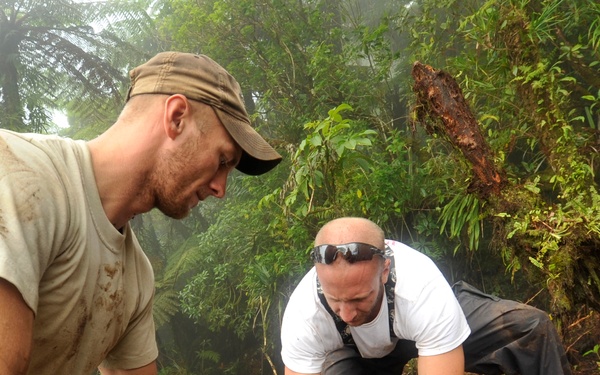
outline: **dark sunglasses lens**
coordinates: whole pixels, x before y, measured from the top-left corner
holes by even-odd
[[[373,253],[373,248],[372,246],[360,243],[354,243],[356,244],[352,244],[351,248],[349,245],[349,250],[352,252],[353,256],[353,261],[358,261],[371,260],[373,257],[374,251]]]
[[[320,246],[323,248],[324,258],[326,264],[331,264],[335,259],[337,254],[338,248],[337,246],[331,245],[323,245],[325,246]]]
[[[321,245],[314,248],[312,254],[313,261],[320,263],[330,264],[335,258],[336,253],[337,249],[334,245]]]

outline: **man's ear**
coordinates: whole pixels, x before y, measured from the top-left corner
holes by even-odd
[[[389,276],[391,264],[391,260],[386,258],[384,261],[382,274],[381,277],[382,284],[385,284],[387,281]]]
[[[183,132],[184,126],[186,122],[184,120],[190,117],[191,112],[191,108],[190,104],[185,96],[180,94],[176,94],[168,97],[165,102],[164,106],[165,106],[163,125],[165,129],[165,132],[169,138],[174,139]]]

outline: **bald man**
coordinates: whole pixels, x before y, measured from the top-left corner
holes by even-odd
[[[484,294],[466,283],[456,283],[452,289],[435,264],[423,254],[399,242],[385,239],[382,229],[368,219],[348,217],[334,220],[324,225],[317,235],[311,255],[315,265],[301,281],[292,295],[285,311],[281,333],[283,358],[286,375],[302,374],[345,375],[401,374],[406,363],[413,358],[418,358],[417,366],[419,375],[460,375],[467,371],[484,374],[562,375],[571,373],[558,334],[545,313],[530,306]]]

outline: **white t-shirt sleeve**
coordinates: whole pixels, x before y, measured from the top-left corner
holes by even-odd
[[[316,275],[313,267],[304,277],[294,291],[286,307],[281,328],[282,351],[281,353],[284,364],[292,371],[300,373],[320,373],[327,352],[343,346],[340,334],[338,333],[333,320],[319,302],[316,292]]]
[[[320,373],[322,364],[325,358],[325,353],[322,346],[317,338],[319,334],[306,324],[295,324],[284,319],[282,327],[282,359],[285,365],[294,372],[303,373]]]
[[[395,305],[396,309],[396,319],[394,328],[398,337],[415,341],[420,356],[428,356],[446,353],[458,347],[470,335],[470,330],[463,312],[450,286],[433,261],[423,254],[400,243],[393,241],[388,241],[388,245],[396,251],[396,268],[397,276]]]
[[[432,281],[423,289],[414,306],[413,317],[406,325],[412,331],[414,340],[420,356],[428,356],[446,353],[458,347],[469,335],[470,331],[462,310],[451,289],[444,278],[440,276]]]

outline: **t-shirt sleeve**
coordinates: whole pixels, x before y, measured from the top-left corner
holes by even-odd
[[[411,315],[420,319],[411,319],[408,325],[413,333],[413,337],[420,356],[429,356],[442,354],[457,348],[468,336],[470,332],[466,319],[459,304],[445,278],[440,274],[424,287],[418,297]]]
[[[470,335],[470,330],[463,312],[449,284],[439,269],[429,257],[399,242],[388,240],[385,242],[393,249],[396,256],[396,273],[398,279],[396,285],[396,319],[394,328],[399,337],[415,341],[419,356],[428,356],[446,353],[458,347]]]
[[[52,163],[34,147],[26,154],[27,161],[16,156],[14,147],[24,147],[26,142],[19,138],[9,145],[4,138],[0,137],[0,277],[12,283],[20,292],[28,306],[36,313],[39,299],[38,290],[39,283],[48,265],[57,254],[64,237],[58,228],[64,228],[69,219],[67,200],[62,183],[54,176],[42,172],[53,169]]]
[[[323,345],[319,341],[317,332],[305,322],[299,322],[293,323],[292,321],[284,319],[281,332],[282,338],[282,359],[285,365],[294,372],[303,373],[320,373],[323,362],[325,358],[325,351],[319,350]]]
[[[293,293],[287,305],[282,322],[281,333],[282,349],[281,353],[283,362],[290,370],[300,373],[320,373],[324,362],[326,353],[343,345],[341,338],[335,327],[333,321],[322,308],[319,308],[313,294],[315,275],[313,268],[303,279]]]

